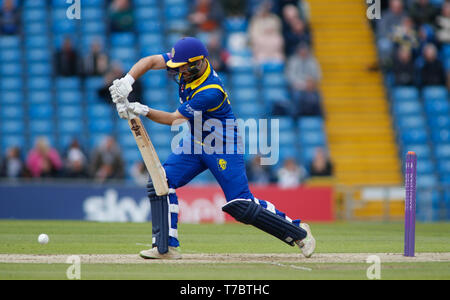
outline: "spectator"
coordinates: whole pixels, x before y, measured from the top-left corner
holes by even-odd
[[[436,32],[436,36],[438,41],[443,44],[448,43],[450,43],[450,0],[449,2],[448,0],[444,2],[441,10],[441,14],[436,17],[436,20],[435,25],[437,29]]]
[[[102,46],[99,41],[94,41],[91,45],[90,53],[85,57],[83,67],[84,75],[89,76],[101,76],[105,74],[108,68],[109,64],[109,59],[105,52],[103,51]]]
[[[271,7],[272,5],[270,1],[263,1],[259,7],[255,15],[251,18],[249,28],[249,36],[254,58],[257,63],[262,64],[270,62],[283,62],[285,58],[284,53],[284,40],[282,36],[282,24],[279,17],[271,12]]]
[[[319,147],[318,147],[315,152],[314,158],[313,159],[310,165],[310,171],[309,173],[311,177],[330,176],[334,175],[333,174],[333,167],[324,149]]]
[[[108,104],[112,104],[112,100],[110,95],[109,88],[114,80],[118,78],[125,76],[124,72],[121,66],[117,64],[112,64],[107,72],[104,77],[104,84],[97,92],[99,97],[105,100]],[[133,91],[129,94],[128,99],[131,102],[140,102],[142,99],[142,86],[140,80],[136,80],[136,81],[133,85]]]
[[[286,6],[294,6],[297,10],[299,14],[300,18],[306,21],[309,20],[309,7],[307,1],[297,0],[278,0],[274,2],[274,12],[279,15],[283,15],[283,10],[284,10]]]
[[[417,26],[420,26],[424,24],[434,24],[436,16],[438,15],[438,12],[434,5],[429,2],[429,0],[417,0],[413,2],[409,11],[409,14],[412,18],[414,22]]]
[[[12,147],[7,150],[7,153],[2,166],[1,173],[1,177],[14,178],[18,178],[24,176],[25,173],[24,164],[21,158],[20,148],[16,147]]]
[[[133,12],[129,0],[113,0],[109,8],[109,14],[110,30],[113,32],[129,32],[133,31],[134,27],[134,21]]]
[[[280,188],[292,188],[296,187],[302,183],[305,179],[307,174],[305,169],[301,166],[297,164],[293,158],[289,158],[284,161],[283,167],[279,169],[277,173],[278,177],[278,184]]]
[[[87,167],[87,160],[85,155],[81,149],[79,144],[77,140],[74,140],[71,144],[67,153],[66,159],[65,174],[67,177],[74,178],[85,178],[89,177]]]
[[[389,0],[389,10],[386,12],[382,12],[382,18],[377,22],[376,31],[377,45],[378,45],[380,60],[381,67],[384,68],[388,67],[391,63],[391,58],[393,51],[393,43],[391,39],[391,34],[397,26],[400,26],[403,19],[406,15],[404,11],[403,4],[402,0]]]
[[[228,72],[228,65],[230,54],[224,49],[222,47],[219,34],[210,34],[207,45],[209,55],[208,59],[211,64],[213,68],[216,72]]]
[[[90,162],[91,168],[91,175],[98,181],[103,182],[109,179],[120,179],[124,178],[124,163],[122,159],[120,150],[116,143],[115,139],[108,135],[102,142],[99,147],[95,148]]]
[[[270,166],[262,165],[261,162],[261,157],[260,155],[256,155],[255,157],[248,162],[246,166],[248,179],[250,183],[257,184],[262,184],[260,185],[268,184],[274,181],[273,175],[269,167]]]
[[[283,9],[283,34],[285,41],[285,53],[287,57],[291,56],[295,51],[299,44],[303,43],[310,45],[311,43],[310,33],[306,23],[302,20],[299,16],[298,8],[293,5],[286,5]]]
[[[140,186],[147,186],[149,179],[149,175],[145,165],[143,162],[136,162],[132,167],[131,171],[131,175],[135,183]]]
[[[319,82],[321,78],[321,72],[320,67],[317,61],[314,57],[310,52],[308,45],[304,44],[300,44],[297,48],[296,53],[289,58],[286,64],[286,77],[291,89],[294,94],[299,91],[303,91],[306,90],[307,84],[307,80],[310,79],[314,80],[315,82]]]
[[[188,17],[194,28],[195,33],[204,32],[210,33],[220,30],[221,26],[224,16],[224,11],[222,6],[219,0],[195,0],[191,8],[191,12]]]
[[[406,46],[413,50],[417,52],[419,47],[418,35],[414,27],[414,23],[410,17],[404,17],[401,24],[395,28],[393,34],[392,39],[394,43],[394,49],[397,49],[402,46]]]
[[[321,105],[321,97],[317,87],[317,84],[315,80],[311,78],[306,78],[306,85],[305,90],[294,91],[293,98],[295,102],[297,117],[306,116],[323,116]]]
[[[227,17],[238,17],[245,16],[245,9],[246,7],[245,2],[247,1],[237,0],[221,0],[221,4]]]
[[[415,84],[415,68],[414,63],[412,59],[412,54],[410,48],[406,46],[403,46],[398,49],[397,54],[394,60],[393,65],[394,83],[398,86],[405,85],[409,86]]]
[[[0,11],[0,33],[6,35],[13,35],[17,34],[19,30],[20,18],[19,11],[15,5],[13,0],[4,0],[2,8]]]
[[[55,57],[56,69],[56,73],[61,76],[74,76],[78,75],[79,67],[78,54],[73,46],[72,41],[69,37],[65,37],[64,41],[61,49],[56,52]]]
[[[27,157],[26,161],[26,165],[31,174],[32,177],[54,177],[58,176],[60,171],[62,168],[62,162],[59,153],[49,145],[47,138],[41,137],[36,140],[34,148],[30,151]]]
[[[446,74],[443,67],[442,63],[437,57],[437,50],[435,45],[431,44],[427,44],[424,48],[423,53],[425,62],[421,69],[421,80],[422,86],[445,85],[446,83]]]

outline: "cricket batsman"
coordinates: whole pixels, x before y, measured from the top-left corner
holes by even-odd
[[[284,213],[276,209],[273,204],[264,200],[255,198],[250,191],[246,174],[243,153],[238,151],[239,143],[233,143],[240,138],[237,128],[214,133],[216,142],[219,138],[225,151],[212,152],[204,138],[214,131],[205,130],[203,124],[209,120],[219,120],[225,129],[227,120],[236,120],[232,110],[231,103],[220,79],[208,60],[208,51],[200,40],[190,37],[186,37],[179,40],[174,46],[171,52],[142,58],[131,69],[125,77],[115,80],[109,89],[120,118],[127,119],[142,115],[157,123],[169,125],[189,121],[191,135],[187,140],[192,151],[185,151],[179,154],[172,153],[163,165],[169,188],[168,195],[158,196],[150,179],[148,186],[148,196],[151,204],[152,224],[152,248],[140,252],[141,257],[151,259],[180,259],[181,255],[178,250],[179,244],[177,229],[178,215],[178,203],[176,189],[188,184],[192,179],[207,169],[211,171],[223,191],[227,202],[221,209],[240,222],[254,226],[292,246],[297,245],[305,257],[311,257],[315,249],[315,240],[308,225],[297,220],[292,220]],[[165,69],[174,74],[179,87],[180,106],[175,112],[168,112],[157,110],[137,102],[129,103],[127,98],[135,81],[148,71]],[[193,121],[200,116],[202,132],[194,132],[196,127]],[[185,147],[186,139],[181,141],[179,147]],[[292,202],[296,199],[286,199]]]

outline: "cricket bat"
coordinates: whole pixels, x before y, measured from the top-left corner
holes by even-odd
[[[128,120],[129,125],[135,139],[140,152],[153,183],[157,196],[167,195],[169,191],[168,185],[164,168],[163,168],[148,134],[139,117]]]

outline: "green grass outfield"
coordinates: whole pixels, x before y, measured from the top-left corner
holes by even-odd
[[[321,224],[310,224],[317,243],[316,256],[309,260],[300,255],[298,247],[290,247],[278,240],[250,226],[238,224],[214,225],[210,224],[196,225],[181,224],[179,230],[182,253],[190,259],[173,262],[146,260],[140,259],[137,255],[140,250],[146,249],[151,240],[151,225],[147,223],[107,223],[64,221],[10,221],[0,220],[0,227],[0,279],[66,279],[66,270],[70,265],[61,260],[53,263],[41,262],[11,263],[8,257],[28,255],[38,255],[42,258],[53,256],[61,258],[71,255],[105,255],[101,263],[81,261],[81,279],[226,279],[230,280],[271,279],[367,279],[366,272],[369,265],[364,259],[357,261],[341,261],[341,257],[364,256],[372,254],[403,253],[404,223],[344,222]],[[381,279],[450,279],[450,260],[431,261],[419,259],[421,253],[450,253],[450,223],[436,223],[426,224],[418,223],[416,227],[416,251],[419,257],[400,261],[381,261]],[[48,233],[51,243],[42,246],[36,241],[39,233]],[[115,261],[122,256],[127,257],[125,261]],[[228,258],[237,254],[238,261]],[[317,258],[325,257],[323,261]],[[258,261],[258,257],[265,258]]]

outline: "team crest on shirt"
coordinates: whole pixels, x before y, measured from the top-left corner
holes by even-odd
[[[227,161],[223,159],[218,159],[218,166],[220,171],[222,171],[226,170],[227,166]]]

